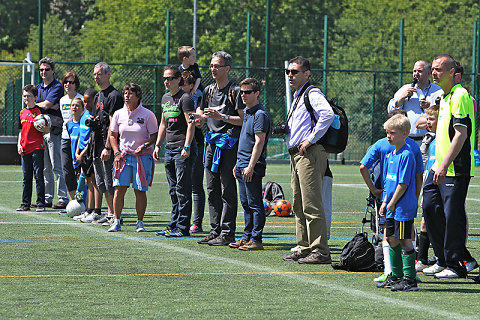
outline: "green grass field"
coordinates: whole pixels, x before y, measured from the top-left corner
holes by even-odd
[[[135,233],[134,191],[128,190],[124,214],[125,222],[120,233],[106,233],[107,227],[75,222],[51,209],[41,214],[34,211],[19,214],[15,210],[21,203],[22,172],[19,166],[0,166],[0,319],[32,318],[37,319],[307,319],[414,319],[433,318],[437,319],[480,318],[479,311],[480,284],[475,284],[471,279],[449,280],[437,280],[420,275],[419,292],[396,293],[385,289],[377,289],[373,281],[376,273],[351,273],[334,270],[328,265],[301,265],[295,262],[285,262],[281,258],[295,243],[294,235],[295,227],[293,218],[268,217],[264,232],[265,251],[243,252],[225,247],[211,247],[195,243],[199,236],[176,239],[159,238],[154,234],[169,221],[170,203],[163,165],[157,163],[154,184],[148,192],[148,205],[145,220],[147,233]],[[331,166],[334,174],[332,238],[330,242],[333,260],[337,261],[344,245],[360,228],[366,204],[367,189],[363,184],[357,166],[339,166]],[[480,203],[478,178],[473,178],[467,201],[470,225],[468,246],[474,256],[480,259]],[[269,165],[265,179],[279,182],[283,186],[287,199],[291,200],[289,165]],[[243,211],[239,208],[237,220],[237,237],[243,232]],[[208,212],[203,227],[208,230]]]

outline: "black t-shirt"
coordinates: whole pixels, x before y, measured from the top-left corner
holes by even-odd
[[[169,92],[164,95],[161,102],[162,113],[165,118],[167,126],[166,131],[166,148],[173,149],[184,146],[185,144],[186,135],[188,124],[184,114],[186,112],[195,112],[194,102],[190,95],[182,90],[181,90],[173,96]]]
[[[183,71],[187,71],[191,72],[194,77],[200,79],[202,78],[199,68],[197,63],[194,64],[185,69],[181,64],[179,68],[183,73]],[[200,83],[198,89],[199,89],[203,92],[204,91],[204,87],[200,81]]]
[[[216,110],[220,113],[229,115],[238,116],[237,110],[244,109],[245,107],[240,96],[240,87],[230,81],[225,87],[219,90],[217,87],[216,83],[211,84],[205,88],[200,105],[200,109],[211,108]],[[213,119],[209,118],[207,121],[208,129],[215,133],[228,133],[231,137],[238,138],[241,130],[241,126],[235,126],[222,120]]]
[[[102,90],[95,95],[94,102],[93,116],[99,116],[101,124],[101,128],[94,128],[92,131],[94,142],[94,156],[100,156],[101,152],[105,146],[108,133],[108,129],[110,125],[110,120],[109,116],[113,116],[114,112],[122,108],[124,104],[123,98],[120,92],[111,85],[104,90]]]

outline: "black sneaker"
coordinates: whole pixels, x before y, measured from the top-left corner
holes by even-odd
[[[384,282],[378,283],[377,284],[377,288],[390,288],[394,285],[401,281],[401,278],[397,277],[395,277],[391,274],[389,274],[385,280]]]
[[[211,233],[206,236],[198,240],[197,241],[198,244],[208,244],[208,242],[216,238],[218,236],[216,235],[215,235]]]
[[[233,242],[235,242],[235,241],[234,237],[230,237],[221,235],[209,241],[208,240],[208,245],[213,246],[223,246],[228,245]]]
[[[22,204],[19,208],[16,209],[16,211],[30,211],[30,205],[26,205]]]
[[[418,291],[419,289],[417,285],[417,281],[415,280],[411,280],[411,279],[407,277],[403,277],[399,282],[391,286],[391,291]]]

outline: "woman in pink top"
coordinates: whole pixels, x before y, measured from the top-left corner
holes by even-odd
[[[123,89],[125,104],[123,108],[115,112],[112,118],[110,129],[111,129],[110,142],[114,155],[114,178],[113,185],[115,188],[113,205],[115,220],[108,231],[111,232],[121,231],[120,218],[124,203],[125,194],[131,182],[136,196],[136,209],[137,215],[136,232],[145,232],[143,219],[146,208],[147,202],[146,192],[153,179],[153,174],[154,164],[152,155],[158,131],[157,120],[153,112],[143,107],[141,103],[142,93],[141,87],[133,82],[125,85]]]

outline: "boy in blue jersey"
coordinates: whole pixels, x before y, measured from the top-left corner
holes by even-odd
[[[370,191],[377,199],[380,199],[383,189],[383,163],[386,155],[395,149],[395,147],[389,143],[386,137],[379,140],[369,148],[363,159],[361,160],[360,171],[364,180]],[[409,146],[415,157],[415,184],[417,199],[419,195],[424,181],[422,179],[423,171],[423,165],[421,152],[417,143],[412,139],[407,137],[405,140],[406,144]],[[376,282],[381,282],[385,281],[388,275],[392,272],[390,262],[389,249],[389,245],[384,231],[382,244],[384,260],[384,273],[373,280]],[[379,161],[380,175],[375,185],[371,179],[369,170],[372,168],[377,161]],[[396,115],[401,115],[406,117],[406,111],[402,109],[397,109],[390,112],[387,116],[387,120]],[[380,217],[378,223],[382,229],[384,228],[385,222],[385,217]]]
[[[416,168],[415,159],[412,151],[406,144],[405,140],[410,132],[410,124],[409,119],[401,115],[396,115],[386,121],[384,125],[389,143],[395,146],[394,150],[386,155],[383,165],[383,181],[384,193],[382,193],[382,205],[379,213],[384,216],[386,207],[386,232],[387,240],[390,246],[390,259],[392,272],[383,283],[376,284],[378,288],[389,288],[393,291],[418,291],[416,279],[415,262],[416,255],[412,241],[412,226],[418,209],[415,181]]]

